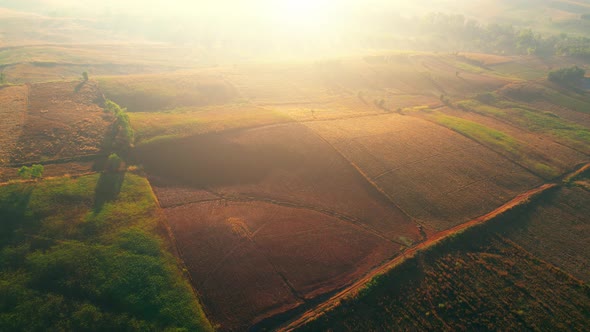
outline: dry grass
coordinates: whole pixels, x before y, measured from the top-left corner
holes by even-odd
[[[136,143],[141,144],[147,144],[164,139],[172,139],[210,133],[215,133],[238,128],[261,126],[292,121],[289,117],[275,111],[246,104],[231,104],[220,106],[198,107],[182,108],[167,112],[139,112],[129,113],[130,120],[136,133]]]
[[[522,192],[540,183],[540,179],[523,169],[484,147],[450,130],[413,117],[394,115],[384,115],[364,118],[309,123],[308,126],[332,144],[348,159],[354,163],[390,196],[392,201],[412,217],[419,220],[432,229],[443,230],[488,212]]]

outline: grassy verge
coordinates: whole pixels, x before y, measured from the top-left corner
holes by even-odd
[[[526,144],[505,133],[465,119],[447,115],[437,112],[432,117],[436,122],[448,128],[458,132],[498,152],[540,175],[546,178],[553,178],[559,175],[559,170],[539,158],[534,158],[534,154],[527,148]]]
[[[556,105],[564,107],[579,112],[586,113],[590,113],[590,103],[564,94],[557,91],[551,89],[547,89],[545,93],[546,99],[550,102]]]
[[[202,108],[181,108],[166,112],[143,112],[129,113],[130,119],[137,136],[138,145],[143,145],[166,139],[175,139],[194,135],[218,132],[234,129],[266,125],[291,121],[289,117],[281,113],[248,105],[235,105],[213,106]]]
[[[499,119],[521,127],[530,131],[549,134],[555,137],[564,143],[580,150],[586,153],[590,153],[590,130],[585,127],[560,118],[554,114],[546,112],[541,112],[526,108],[516,107],[500,108],[484,104],[474,100],[467,100],[458,103],[458,106],[466,110],[475,112],[483,115],[492,116]]]
[[[183,330],[195,331],[212,329],[188,283],[183,277],[173,256],[167,251],[168,245],[160,232],[158,210],[147,180],[129,173],[107,173],[87,176],[76,179],[62,178],[34,183],[21,183],[0,187],[0,219],[2,223],[0,231],[0,330],[10,331],[21,330],[123,330],[138,331]]]

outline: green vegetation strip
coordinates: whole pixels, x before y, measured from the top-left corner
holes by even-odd
[[[533,154],[531,154],[525,143],[518,141],[513,137],[503,132],[488,127],[475,122],[457,117],[446,115],[442,113],[435,113],[432,118],[438,123],[448,128],[458,132],[504,155],[514,161],[540,175],[547,178],[553,178],[559,175],[559,171],[538,158],[534,158]]]
[[[552,113],[542,112],[531,109],[524,106],[520,107],[515,104],[511,107],[501,108],[481,103],[475,100],[467,100],[458,103],[458,106],[466,110],[488,116],[492,116],[499,119],[518,126],[533,132],[546,133],[562,140],[563,142],[588,154],[590,153],[590,130],[585,127],[560,118],[556,115]]]
[[[62,178],[26,184],[22,183],[0,187],[0,331],[34,331],[38,330],[71,331],[99,330],[110,331],[189,331],[212,330],[189,284],[184,278],[173,255],[169,253],[167,243],[161,235],[157,206],[147,180],[131,173],[106,173],[87,176],[76,179]]]

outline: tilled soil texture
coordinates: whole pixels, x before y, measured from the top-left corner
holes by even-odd
[[[349,160],[360,168],[368,177],[388,194],[393,202],[409,215],[421,221],[428,228],[440,231],[462,223],[491,211],[521,193],[540,184],[542,180],[520,166],[491,150],[473,141],[450,130],[417,118],[392,114],[348,120],[312,122],[305,123],[329,142]]]
[[[576,277],[590,283],[590,250],[587,249],[590,242],[590,192],[581,188],[562,188],[529,212],[510,223],[510,227],[506,227],[503,233],[509,238],[540,258],[552,263]]]
[[[291,123],[160,142],[139,147],[136,156],[150,176],[154,190],[168,218],[172,231],[197,291],[201,293],[214,321],[222,325],[222,329],[241,330],[272,316],[304,304],[323,294],[342,288],[383,262],[397,255],[403,247],[411,246],[421,240],[420,231],[410,219],[377,190],[328,144],[303,125]]]
[[[19,140],[18,139],[22,133],[24,122],[28,96],[28,86],[11,86],[9,87],[0,88],[0,165],[4,165],[9,163]]]
[[[275,201],[334,215],[359,225],[375,233],[400,243],[414,242],[419,238],[417,228],[403,212],[393,205],[328,144],[303,125],[291,123],[236,131],[223,134],[213,134],[143,145],[138,148],[136,157],[148,173],[173,186],[186,185],[200,189],[206,189],[220,195],[252,200]]]
[[[491,137],[488,142],[484,139],[474,139],[479,143],[486,146],[527,169],[549,180],[556,176],[562,175],[572,170],[574,166],[589,161],[590,157],[559,143],[555,142],[550,135],[539,133],[530,132],[497,119],[472,112],[445,108],[441,111],[447,116],[456,117],[463,120],[474,123],[500,134],[506,135],[511,141],[509,146],[503,146]],[[437,123],[438,114],[433,113],[418,114]],[[438,122],[453,130],[453,125],[439,120]],[[469,137],[469,133],[462,134]],[[461,133],[461,130],[454,130]],[[547,171],[543,172],[545,167]]]
[[[300,305],[318,295],[340,288],[398,252],[400,246],[346,221],[315,211],[261,202],[234,202],[222,200],[198,203],[165,209],[179,249],[196,288],[200,292],[213,320],[221,324],[222,329],[241,330],[263,319]]]
[[[475,331],[482,330],[584,330],[590,321],[590,294],[586,284],[528,253],[510,241],[500,237],[491,235],[486,238],[469,239],[448,249],[414,259],[401,266],[358,297],[345,302],[334,310],[303,327],[299,331],[321,331],[331,329],[338,331],[443,330]]]
[[[104,112],[99,105],[102,101],[101,95],[95,83],[91,81],[75,81],[71,82],[57,82],[33,84],[29,86],[27,108],[21,134],[10,159],[11,163],[20,163],[39,162],[97,154],[101,150],[104,138],[109,129],[113,119],[112,115]]]

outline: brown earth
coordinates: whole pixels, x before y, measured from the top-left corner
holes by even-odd
[[[585,330],[590,320],[590,293],[587,285],[532,255],[510,241],[500,237],[489,234],[468,240],[410,261],[379,282],[379,286],[369,290],[353,301],[346,302],[335,310],[304,326],[298,331],[388,331],[392,330],[409,331],[482,331],[495,330],[518,331],[557,330],[580,331]]]
[[[590,192],[581,188],[565,188],[561,189],[530,211],[512,222],[513,227],[507,227],[503,232],[505,236],[518,244],[531,253],[561,268],[574,276],[590,283],[590,251],[587,244],[590,243]]]
[[[542,195],[555,188],[556,184],[546,184],[519,195],[510,201],[496,209],[479,217],[444,231],[436,233],[425,241],[407,250],[400,256],[396,257],[373,270],[350,286],[337,293],[330,298],[313,308],[305,312],[295,319],[282,326],[280,330],[291,331],[305,326],[319,317],[332,310],[338,311],[346,300],[358,296],[362,296],[362,291],[368,287],[370,288],[369,282],[379,277],[391,273],[395,273],[399,266],[405,264],[408,260],[412,260],[421,255],[425,250],[427,254],[434,252],[433,248],[442,244],[456,236],[461,236],[461,232],[471,231],[476,227],[483,225],[487,225],[496,219],[504,217],[507,213],[511,213],[514,209],[523,207],[533,199],[537,199]]]
[[[328,144],[303,125],[288,123],[153,143],[138,147],[136,156],[150,176],[154,190],[166,214],[183,259],[187,266],[196,289],[201,293],[213,320],[221,324],[223,329],[241,329],[304,304],[319,296],[346,286],[379,264],[421,240],[419,229],[405,214],[393,205]]]
[[[245,202],[218,200],[168,208],[164,210],[176,239],[177,245],[194,283],[211,315],[213,321],[221,324],[221,330],[241,330],[265,318],[293,308],[318,295],[343,287],[399,251],[400,246],[347,221],[315,211],[262,202]]]
[[[305,123],[329,142],[349,160],[356,165],[373,181],[384,190],[393,202],[408,214],[432,230],[444,230],[492,210],[524,191],[541,183],[541,180],[519,166],[490,150],[452,131],[417,118],[392,114],[388,115],[360,118],[352,120],[341,120]]]
[[[28,86],[11,86],[1,88],[0,89],[0,165],[4,165],[9,163],[13,154],[23,129],[28,96]]]
[[[394,206],[336,152],[333,148],[304,126],[291,123],[223,133],[205,135],[145,145],[137,149],[137,159],[142,163],[149,174],[166,180],[170,186],[187,185],[201,189],[206,189],[219,195],[255,199],[275,200],[328,213],[340,215],[380,235],[401,243],[415,242],[419,239],[417,228],[401,210]]]
[[[524,158],[542,162],[555,168],[559,174],[564,174],[572,170],[573,166],[586,162],[589,157],[562,144],[555,142],[551,136],[530,132],[494,118],[485,116],[477,113],[454,109],[444,108],[444,114],[450,115],[471,121],[506,134],[514,138],[521,144],[525,145],[527,150],[521,152],[525,153],[519,158],[500,149],[494,150],[524,167],[528,165],[522,162]]]
[[[113,120],[112,115],[105,113],[98,104],[102,99],[95,82],[58,82],[34,84],[29,86],[28,103],[22,132],[10,159],[11,163],[29,163],[98,154],[100,152],[105,134]]]

